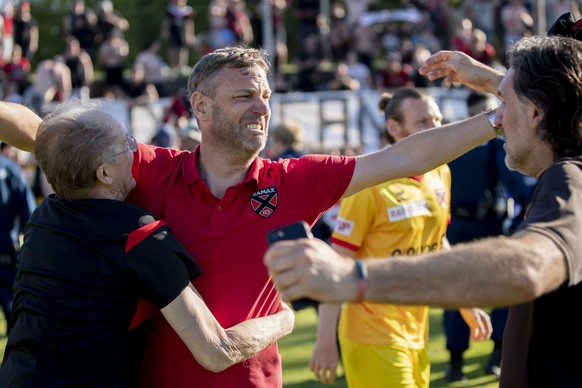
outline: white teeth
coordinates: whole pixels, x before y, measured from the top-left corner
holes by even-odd
[[[249,124],[245,126],[249,129],[259,129],[262,127],[259,125],[253,124]]]

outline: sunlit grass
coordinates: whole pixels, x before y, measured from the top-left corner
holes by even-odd
[[[443,379],[448,362],[448,353],[445,348],[445,342],[442,327],[442,309],[430,309],[430,337],[429,354],[431,361],[431,388],[446,387],[471,387],[498,388],[498,382],[496,376],[484,375],[483,370],[493,346],[492,341],[487,341],[483,343],[472,343],[469,350],[465,354],[465,365],[463,369],[468,378],[467,382],[449,383]],[[283,360],[283,379],[285,387],[298,387],[303,388],[324,386],[316,380],[308,367],[316,335],[317,316],[314,309],[307,309],[296,313],[295,327],[292,333],[279,341],[279,347]],[[347,387],[340,367],[338,373],[340,377],[333,386],[338,387]]]
[[[450,383],[444,382],[444,375],[448,360],[448,354],[444,346],[444,337],[442,331],[442,309],[431,309],[430,314],[431,323],[429,353],[432,365],[431,370],[431,388],[448,387],[454,388],[469,387],[498,388],[497,379],[493,376],[484,375],[483,370],[493,346],[491,340],[483,343],[472,343],[465,355],[465,362],[464,371],[468,378],[466,382]],[[315,340],[317,321],[317,316],[314,309],[307,309],[296,313],[295,327],[292,333],[278,342],[283,361],[283,375],[284,387],[296,387],[300,388],[323,387],[321,383],[315,379],[308,366]],[[6,341],[5,335],[6,324],[2,314],[0,314],[0,354],[3,357]],[[340,365],[338,373],[340,377],[333,386],[342,388],[347,387]]]

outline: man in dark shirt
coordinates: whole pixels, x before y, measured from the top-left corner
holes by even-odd
[[[518,40],[508,52],[509,69],[505,75],[474,60],[463,53],[447,51],[435,53],[420,71],[431,79],[445,76],[445,84],[460,82],[484,92],[496,93],[503,103],[494,111],[488,111],[493,126],[501,128],[506,140],[506,162],[509,167],[539,180],[523,222],[511,237],[494,237],[455,246],[452,250],[426,254],[420,257],[376,259],[365,265],[339,256],[325,244],[315,239],[276,243],[265,255],[265,262],[284,299],[291,300],[304,296],[328,302],[364,300],[402,304],[425,304],[449,308],[467,306],[495,307],[510,305],[504,336],[500,387],[582,387],[582,371],[579,357],[573,356],[571,350],[582,348],[582,337],[577,333],[582,325],[582,310],[578,307],[582,298],[582,127],[582,42],[568,37],[535,36]],[[582,27],[582,22],[570,24],[571,37]]]

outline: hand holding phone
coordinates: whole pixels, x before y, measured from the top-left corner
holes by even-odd
[[[308,225],[305,221],[299,221],[267,232],[267,240],[270,245],[278,241],[285,240],[292,240],[302,238],[313,238],[313,236]],[[315,307],[319,305],[319,302],[308,298],[302,298],[298,300],[292,301],[291,304],[294,310],[298,311],[307,307]]]

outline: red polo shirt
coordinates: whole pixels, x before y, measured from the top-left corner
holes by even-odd
[[[138,184],[127,199],[142,206],[166,221],[177,238],[204,271],[193,283],[220,324],[226,328],[245,320],[272,314],[280,309],[280,299],[262,262],[263,255],[267,247],[266,234],[271,229],[299,220],[304,220],[311,225],[340,199],[351,180],[355,165],[355,157],[312,155],[277,162],[256,157],[246,178],[240,183],[228,189],[222,199],[215,198],[199,175],[197,163],[198,150],[191,152],[182,152],[140,144],[134,160],[133,173]],[[149,336],[140,378],[141,387],[282,387],[281,360],[275,343],[255,357],[217,374],[203,369],[195,360],[187,348],[167,323],[159,311],[154,316],[153,331]]]

